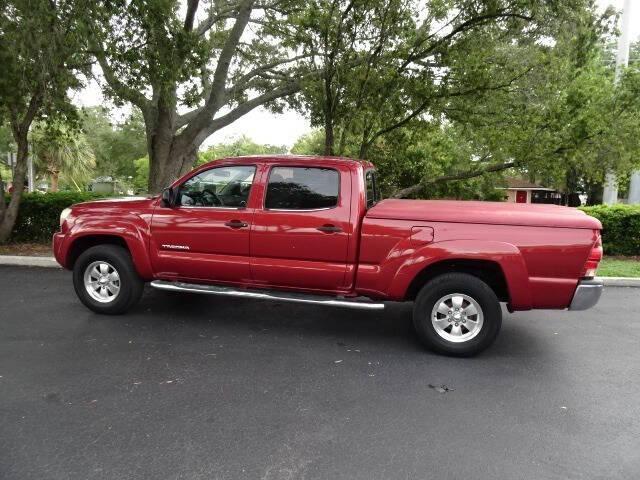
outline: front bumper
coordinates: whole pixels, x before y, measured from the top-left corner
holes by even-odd
[[[568,310],[586,310],[596,305],[600,298],[604,287],[602,279],[596,277],[592,279],[584,279],[580,280],[577,287]]]
[[[53,243],[52,247],[55,259],[62,266],[66,268],[65,262],[65,254],[64,247],[65,239],[66,235],[64,233],[58,232],[53,235]]]

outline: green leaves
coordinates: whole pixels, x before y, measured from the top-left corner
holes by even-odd
[[[131,114],[123,123],[113,124],[108,111],[100,107],[93,107],[82,111],[82,127],[96,157],[96,176],[109,176],[125,180],[136,175],[135,160],[145,155],[147,151],[144,122],[141,113],[135,108]]]
[[[313,125],[325,129],[325,152],[371,159],[377,164],[388,193],[405,189],[423,196],[444,195],[469,195],[472,189],[433,186],[433,180],[446,181],[473,173],[484,177],[477,181],[466,180],[480,197],[491,193],[479,183],[498,179],[498,174],[485,178],[483,171],[496,172],[513,166],[521,174],[564,189],[586,188],[587,184],[600,181],[607,168],[624,174],[640,163],[638,128],[639,97],[637,69],[630,69],[617,89],[613,85],[612,61],[604,59],[603,44],[613,24],[610,11],[598,17],[589,1],[549,2],[517,1],[438,1],[418,2],[385,0],[369,2],[321,1],[310,2],[297,18],[301,28],[296,37],[313,56],[308,68],[318,68],[322,74],[308,78],[300,95],[290,104],[308,114]]]
[[[599,219],[603,226],[603,246],[606,255],[640,255],[640,206],[622,205],[609,206],[603,205],[580,208],[587,214]]]
[[[97,199],[106,196],[88,192],[57,192],[44,195],[39,193],[24,194],[22,200],[20,211],[9,241],[17,243],[27,242],[40,243],[50,243],[54,233],[59,230],[59,218],[62,210],[74,204]]]
[[[53,191],[57,190],[57,184],[59,175],[71,187],[80,191],[92,176],[96,165],[94,153],[85,135],[79,130],[70,128],[63,124],[50,122],[37,124],[31,134],[31,143],[36,160],[36,165],[39,170],[47,173],[52,177]]]

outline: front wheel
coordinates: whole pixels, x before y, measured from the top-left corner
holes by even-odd
[[[129,253],[125,248],[114,245],[98,245],[88,249],[80,255],[74,265],[73,274],[73,282],[76,293],[84,305],[95,312],[103,314],[122,314],[138,302],[143,292],[144,282],[138,275],[135,269]]]
[[[477,354],[493,343],[501,327],[502,313],[499,301],[494,291],[484,282],[473,275],[461,273],[451,273],[438,276],[424,285],[417,297],[414,305],[413,320],[415,329],[422,342],[429,348],[439,353],[455,356],[469,356]]]

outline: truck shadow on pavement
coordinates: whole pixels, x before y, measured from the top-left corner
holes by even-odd
[[[311,348],[314,341],[335,340],[336,344],[351,345],[366,344],[379,350],[414,352],[435,356],[420,344],[413,330],[412,321],[413,303],[388,303],[384,311],[367,311],[270,301],[236,299],[196,294],[159,292],[149,288],[138,306],[126,315],[127,321],[148,323],[155,328],[177,329],[181,326],[202,329],[208,333],[270,335],[281,337],[304,338]],[[548,348],[544,340],[530,326],[526,319],[510,314],[504,310],[502,330],[493,346],[475,358],[488,357],[529,358],[543,354]]]

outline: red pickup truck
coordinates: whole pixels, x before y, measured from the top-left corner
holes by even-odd
[[[575,209],[558,206],[481,202],[402,200],[380,200],[373,164],[344,158],[288,156],[254,156],[214,161],[186,174],[157,197],[141,199],[110,199],[77,204],[61,212],[61,230],[53,238],[54,256],[63,267],[72,270],[76,294],[87,307],[99,313],[118,314],[127,311],[140,299],[146,281],[157,289],[287,301],[365,309],[382,309],[385,301],[414,301],[413,321],[419,337],[431,349],[451,355],[473,355],[490,345],[501,327],[501,301],[512,311],[535,309],[587,309],[597,303],[603,287],[595,272],[602,255],[599,221]]]

